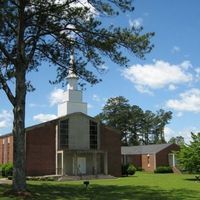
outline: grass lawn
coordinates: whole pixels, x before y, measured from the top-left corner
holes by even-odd
[[[162,200],[187,200],[200,199],[200,183],[197,183],[194,179],[194,175],[187,175],[165,174],[154,174],[141,172],[137,172],[135,176],[108,180],[91,180],[87,192],[84,186],[82,181],[54,182],[48,182],[32,181],[28,182],[28,187],[32,194],[32,197],[27,199],[46,200],[105,200]],[[0,185],[0,200],[10,200],[21,199],[14,197],[7,197],[3,195],[3,191],[10,189],[11,186],[7,185]]]

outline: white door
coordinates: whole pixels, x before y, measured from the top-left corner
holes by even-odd
[[[86,158],[84,157],[78,157],[77,160],[78,174],[86,174]]]

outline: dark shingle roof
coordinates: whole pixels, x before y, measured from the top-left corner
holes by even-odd
[[[121,154],[124,155],[141,154],[152,154],[157,153],[171,145],[172,144],[152,144],[154,145],[149,145],[133,146],[122,146],[121,149]]]

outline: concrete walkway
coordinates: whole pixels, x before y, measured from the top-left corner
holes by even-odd
[[[12,184],[12,180],[8,180],[7,178],[0,178],[0,184]]]

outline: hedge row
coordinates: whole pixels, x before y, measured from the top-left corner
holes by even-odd
[[[157,167],[155,171],[154,169],[154,173],[173,173],[172,167],[168,166],[159,166],[161,167]]]

